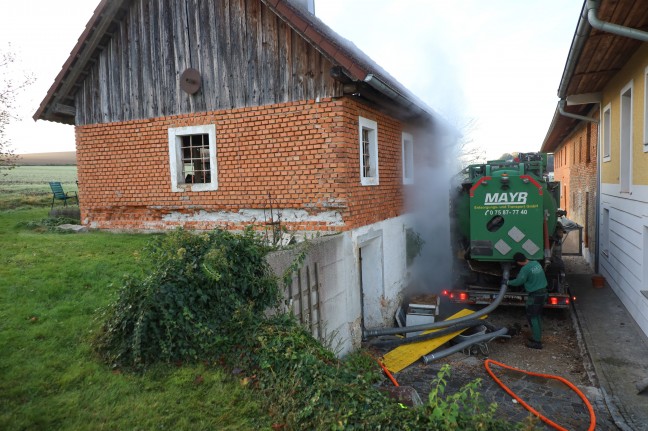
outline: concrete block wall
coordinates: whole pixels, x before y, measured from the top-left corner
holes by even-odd
[[[282,214],[284,222],[292,229],[303,231],[343,231],[398,216],[403,209],[401,166],[401,123],[349,98],[302,101],[263,106],[76,127],[76,134],[80,203],[83,224],[94,228],[124,230],[158,230],[178,226],[194,229],[211,229],[216,227],[234,229],[253,224],[264,224],[269,217],[270,193],[274,210]],[[172,192],[169,165],[168,128],[215,124],[219,190],[194,192]],[[360,185],[358,125],[359,115],[378,122],[379,186]]]
[[[408,276],[405,255],[405,231],[410,221],[410,217],[405,215],[349,231],[312,240],[308,247],[306,257],[301,264],[301,268],[318,266],[319,282],[317,298],[320,304],[323,333],[320,340],[331,347],[338,355],[342,356],[360,347],[361,343],[363,318],[367,321],[379,322],[378,327],[393,327],[395,313],[402,301],[402,292],[407,283]],[[377,265],[371,268],[371,271],[382,271],[384,281],[375,294],[364,292],[360,282],[359,250],[367,236],[383,240],[382,257]],[[275,252],[268,255],[268,262],[278,276],[283,276],[286,269],[303,250],[304,243],[294,249]],[[288,287],[284,295],[288,298]]]

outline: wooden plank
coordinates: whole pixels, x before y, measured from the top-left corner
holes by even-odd
[[[200,67],[203,83],[201,90],[205,101],[205,111],[212,111],[218,109],[218,96],[217,65],[214,60],[217,56],[217,46],[215,33],[217,29],[214,12],[214,2],[202,2],[201,13],[203,17],[203,25],[201,25],[200,42],[201,63]]]
[[[311,286],[310,268],[308,265],[305,267],[306,275],[306,282],[307,300],[308,320],[308,324],[309,330],[312,335],[313,325],[313,304],[311,294],[312,291]]]
[[[142,78],[141,73],[141,52],[139,48],[139,27],[137,17],[139,10],[137,1],[132,6],[129,12],[130,17],[129,22],[128,36],[129,42],[129,69],[130,97],[131,111],[133,118],[137,118],[141,113],[141,94],[140,83]]]
[[[220,103],[219,106],[225,109],[233,108],[234,104],[234,99],[230,85],[232,78],[232,67],[230,35],[230,0],[223,0],[217,3],[216,11],[218,31],[217,54],[215,61],[218,65],[218,75]]]
[[[259,54],[261,87],[262,95],[261,99],[263,104],[271,104],[278,102],[276,80],[278,76],[278,69],[276,65],[278,62],[278,51],[277,18],[275,14],[267,8],[266,4],[262,4],[261,11],[261,26],[260,35],[261,43],[259,47],[260,52]]]
[[[188,57],[190,52],[189,47],[189,43],[187,35],[187,15],[185,5],[183,1],[174,1],[173,6],[174,40],[174,52],[176,72],[174,94],[175,92],[177,102],[176,109],[176,113],[186,113],[191,112],[191,104],[190,99],[187,94],[183,92],[178,84],[180,75],[189,67],[190,61]]]
[[[159,37],[159,32],[160,22],[158,14],[159,1],[149,1],[147,6],[146,21],[147,25],[145,28],[147,35],[149,50],[147,57],[151,66],[150,69],[151,82],[146,88],[150,92],[149,101],[149,111],[151,117],[156,117],[160,115],[160,104],[162,100],[163,89],[161,87],[162,72],[161,61],[161,49]]]
[[[246,30],[245,34],[246,56],[246,63],[245,68],[247,72],[246,93],[246,105],[260,106],[262,98],[260,88],[260,59],[259,50],[262,43],[260,40],[262,28],[261,27],[260,4],[259,0],[245,0],[245,14],[244,14]]]
[[[279,70],[279,88],[278,101],[285,102],[292,100],[292,87],[291,83],[292,79],[292,29],[282,21],[278,32],[279,38],[279,62],[277,66]]]
[[[132,117],[130,91],[130,76],[128,72],[130,68],[129,63],[130,59],[128,53],[129,46],[128,31],[128,14],[120,24],[116,37],[118,37],[120,41],[120,49],[118,53],[118,57],[120,78],[121,85],[119,89],[122,102],[121,110],[122,110],[122,119],[128,119]]]
[[[139,34],[138,47],[140,51],[141,83],[140,81],[141,91],[141,107],[140,118],[149,118],[154,116],[152,109],[152,105],[153,91],[156,90],[152,72],[150,57],[151,49],[149,24],[148,20],[149,8],[149,0],[140,0],[138,7],[138,20]]]
[[[234,107],[241,107],[245,106],[247,100],[246,87],[248,73],[247,70],[247,64],[244,63],[247,59],[246,47],[244,41],[244,35],[246,31],[244,18],[245,10],[244,0],[230,0],[230,25],[229,29],[231,50],[230,55],[231,78],[230,82]]]
[[[102,122],[106,123],[111,121],[110,115],[109,104],[108,77],[108,62],[105,50],[99,57],[98,67],[99,77],[99,95],[100,117]]]
[[[317,338],[322,340],[323,336],[323,324],[321,312],[321,308],[320,287],[321,287],[319,279],[319,265],[317,261],[314,264],[315,285],[316,289],[316,299],[317,321]]]
[[[292,95],[292,100],[303,100],[305,95],[305,87],[304,78],[305,66],[306,44],[303,38],[292,30],[291,35],[292,54],[291,61],[291,77],[289,85],[291,87]]]
[[[206,2],[199,0],[191,0],[186,1],[188,26],[187,24],[189,53],[189,67],[193,68],[199,71],[202,83],[200,89],[194,94],[188,96],[191,103],[191,112],[202,112],[206,110],[205,97],[203,90],[204,80],[203,65],[205,61],[203,57],[202,44],[202,35],[205,31],[205,27],[207,24],[204,19],[203,7]]]
[[[158,8],[157,13],[160,24],[159,30],[160,50],[160,55],[158,67],[161,71],[160,93],[161,93],[160,115],[166,116],[178,112],[179,106],[176,90],[178,79],[174,43],[175,29],[173,17],[173,2],[176,0],[158,0]]]

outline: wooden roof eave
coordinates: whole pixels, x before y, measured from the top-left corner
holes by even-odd
[[[53,83],[33,117],[35,121],[39,119],[75,125],[75,116],[69,108],[75,108],[64,101],[74,99],[74,93],[78,87],[78,79],[84,75],[85,68],[97,51],[102,46],[102,42],[109,34],[108,30],[115,21],[126,0],[102,0],[95,10],[86,27]]]
[[[341,37],[318,19],[285,0],[261,0],[294,30],[312,44],[323,56],[337,66],[332,71],[332,76],[343,84],[347,84],[352,80],[358,88],[362,88],[367,100],[384,108],[394,104],[407,112],[400,113],[392,107],[389,111],[392,116],[401,119],[420,119],[427,116],[430,122],[440,121],[440,117],[437,113],[406,89],[351,42]],[[374,90],[368,92],[370,86]]]
[[[637,50],[641,42],[618,35],[605,32],[592,28],[587,16],[588,10],[586,1],[584,2],[558,91],[559,100],[565,100],[583,95],[600,92],[624,65],[626,60]],[[631,25],[643,28],[648,23],[645,5],[642,10],[638,10],[638,3],[632,5],[630,1],[620,0],[616,2],[604,2],[599,11],[599,15],[604,20],[620,23],[625,26]],[[542,151],[553,151],[561,142],[556,139],[563,139],[570,135],[581,121],[561,115],[557,107],[552,122],[541,147]],[[584,104],[578,107],[572,106],[565,111],[578,115],[585,115],[592,110],[593,104]],[[628,4],[632,7],[632,13],[621,13],[627,12]]]

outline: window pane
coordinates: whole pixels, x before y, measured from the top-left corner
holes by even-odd
[[[362,148],[363,170],[363,177],[372,177],[371,161],[371,157],[370,153],[371,149],[370,136],[370,129],[362,129]]]
[[[210,169],[209,138],[207,134],[200,134],[198,135],[189,135],[181,137],[182,169],[182,173],[185,183],[195,184],[196,183],[206,183],[210,182]]]

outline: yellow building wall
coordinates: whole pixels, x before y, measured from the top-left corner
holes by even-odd
[[[604,108],[611,103],[611,137],[610,160],[606,162],[603,158],[603,138],[605,131],[601,129],[600,148],[600,154],[602,159],[601,170],[601,183],[619,184],[620,170],[620,131],[621,91],[632,81],[633,122],[632,141],[633,146],[632,161],[632,185],[648,185],[648,153],[644,152],[645,82],[646,68],[648,68],[648,43],[644,43],[640,49],[634,54],[624,67],[610,82],[603,92],[601,116],[602,121]]]

